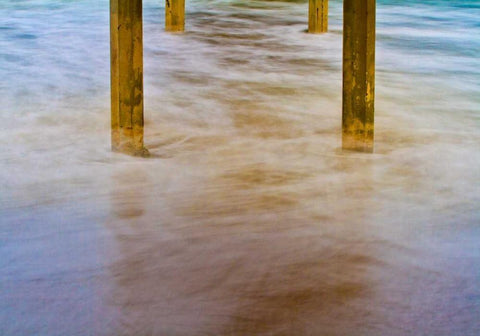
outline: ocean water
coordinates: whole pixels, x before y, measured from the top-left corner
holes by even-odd
[[[186,34],[164,33],[164,2],[144,0],[145,142],[153,158],[134,158],[110,152],[109,23],[108,0],[1,0],[0,9],[0,335],[447,335],[476,336],[480,329],[480,1],[377,1],[376,140],[373,155],[341,151],[341,99],[342,1],[330,1],[330,32],[323,35],[306,35],[307,1],[187,0]]]

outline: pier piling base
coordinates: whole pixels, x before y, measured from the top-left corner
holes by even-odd
[[[180,32],[184,31],[185,27],[185,0],[165,0],[165,30],[171,32]]]
[[[309,10],[308,33],[324,33],[328,31],[328,0],[309,0]]]
[[[375,34],[376,0],[344,0],[344,23],[343,56],[343,88],[342,147],[346,149],[367,152],[373,152],[374,144],[374,103],[375,81]]]
[[[148,152],[145,148],[143,139],[144,133],[143,73],[143,35],[142,12],[142,0],[110,0],[110,22],[111,44],[111,145],[113,151],[139,156],[148,156]]]

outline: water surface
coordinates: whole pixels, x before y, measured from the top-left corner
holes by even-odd
[[[323,35],[305,35],[307,2],[188,0],[186,34],[168,34],[163,31],[163,2],[144,0],[146,145],[154,156],[144,160],[112,153],[109,148],[109,44],[108,1],[5,0],[0,5],[0,186],[0,335],[478,335],[480,331],[480,167],[480,5],[478,1],[378,1],[376,120],[375,154],[369,155],[341,151],[341,90],[342,2],[330,1],[330,33]]]

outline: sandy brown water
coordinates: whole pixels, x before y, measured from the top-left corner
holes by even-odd
[[[187,34],[164,34],[161,8],[156,2],[145,2],[145,88],[146,144],[153,157],[142,160],[109,152],[108,15],[107,2],[88,2],[36,8],[38,37],[7,44],[20,61],[0,68],[13,85],[1,85],[4,124],[0,133],[1,152],[0,235],[0,335],[413,335],[477,335],[480,331],[480,188],[480,130],[477,43],[469,48],[457,48],[475,28],[442,24],[450,10],[379,4],[375,154],[370,155],[341,151],[341,2],[331,1],[330,34],[316,36],[305,34],[305,3],[196,1],[187,6]],[[26,13],[15,8],[4,25],[29,34]],[[469,11],[453,11],[466,23]],[[433,17],[416,26],[414,17]],[[93,26],[90,31],[82,30],[84,20]],[[30,55],[36,55],[37,62],[27,63]]]

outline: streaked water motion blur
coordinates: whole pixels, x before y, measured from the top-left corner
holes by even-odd
[[[330,1],[330,33],[323,35],[305,35],[308,4],[304,1],[187,0],[186,34],[165,34],[162,1],[144,0],[146,144],[154,157],[143,160],[109,152],[109,40],[108,1],[1,0],[0,7],[0,335],[480,335],[480,59],[480,3],[476,1],[378,1],[376,144],[374,155],[340,151],[341,95],[342,1]]]

